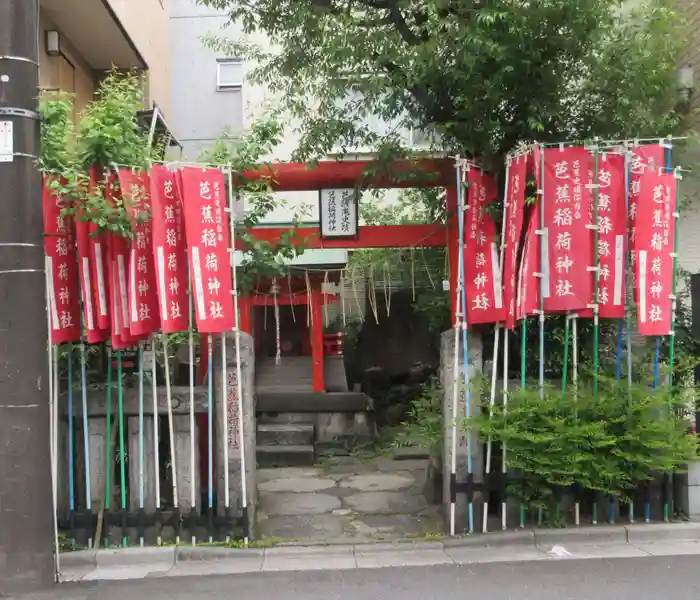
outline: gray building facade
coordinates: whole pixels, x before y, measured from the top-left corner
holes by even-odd
[[[236,29],[227,25],[228,18],[224,13],[196,4],[195,0],[170,0],[170,41],[173,96],[171,126],[183,147],[183,159],[193,161],[226,130],[233,136],[244,129],[244,103],[243,98],[244,64],[234,57],[228,57],[205,47],[201,38],[207,34],[222,35],[232,38],[236,35]]]

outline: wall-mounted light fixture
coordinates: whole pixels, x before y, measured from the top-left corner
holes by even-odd
[[[58,56],[61,54],[60,39],[60,33],[55,30],[45,30],[45,40],[46,54],[50,56]]]
[[[690,101],[690,97],[693,92],[695,87],[694,80],[694,70],[692,66],[688,64],[681,67],[678,71],[678,84],[680,96],[682,101],[686,102]]]

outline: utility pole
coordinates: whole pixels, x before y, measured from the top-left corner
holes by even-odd
[[[41,181],[35,162],[39,151],[39,122],[37,113],[38,69],[39,0],[0,0],[0,596],[29,592],[52,585],[54,578],[52,491],[50,459],[49,394]]]

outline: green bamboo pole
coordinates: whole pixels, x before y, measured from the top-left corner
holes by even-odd
[[[111,474],[112,470],[111,441],[112,413],[112,353],[111,348],[108,348],[107,355],[108,360],[107,383],[107,408],[106,431],[106,436],[105,440],[106,444],[106,466],[105,483],[104,506],[105,513],[109,511],[111,506]],[[111,545],[110,535],[108,530],[106,540],[106,548]],[[99,539],[95,542],[99,545]]]
[[[123,356],[121,351],[117,353],[118,385],[118,400],[119,422],[119,445],[120,451],[121,507],[122,511],[126,511],[126,483],[125,460],[125,433],[124,418],[123,395]],[[127,546],[128,537],[126,531],[122,531],[122,540],[123,546]]]

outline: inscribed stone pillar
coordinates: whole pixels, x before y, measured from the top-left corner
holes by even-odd
[[[455,369],[454,361],[455,339],[454,330],[447,330],[441,337],[440,379],[443,392],[443,417],[445,428],[443,460],[443,515],[445,522],[445,530],[449,532],[451,502],[450,489],[453,434],[454,379]],[[464,385],[464,370],[461,333],[459,335],[458,355],[457,432],[456,473],[457,482],[462,483],[467,480],[468,468],[468,450],[467,435],[470,436],[473,482],[483,482],[483,449],[477,433],[472,431],[468,435],[463,425],[466,414],[466,389]],[[482,341],[479,334],[470,332],[468,338],[468,375],[472,382],[483,372]],[[455,515],[455,532],[459,534],[469,531],[467,494],[458,494],[456,498]],[[473,505],[473,526],[475,531],[481,531],[483,507],[483,498],[480,492],[474,494]],[[470,384],[470,397],[471,415],[476,416],[480,410],[480,394],[478,382]]]
[[[91,486],[90,493],[93,512],[97,513],[101,507],[105,497],[105,483],[107,446],[106,445],[106,418],[89,418],[88,423],[89,457],[90,481]]]
[[[193,433],[190,429],[190,419],[188,415],[173,415],[174,451],[173,464],[177,474],[178,495],[178,505],[181,513],[188,514],[192,507],[192,493],[194,485],[194,495],[196,504],[199,505],[201,485],[200,480],[200,458],[198,438],[198,431],[196,425]],[[194,442],[195,454],[193,466],[191,456],[191,435],[195,435]]]
[[[225,447],[228,440],[228,481],[230,514],[242,516],[242,498],[241,461],[245,457],[246,492],[248,508],[249,525],[248,536],[253,538],[253,527],[255,523],[256,483],[256,425],[254,395],[255,365],[254,360],[254,342],[252,336],[245,333],[240,333],[240,358],[236,352],[235,334],[230,332],[227,336],[226,349],[226,383],[223,383],[221,343],[219,339],[215,350],[214,379],[215,415],[214,413],[216,445],[217,509],[219,515],[226,514],[225,473],[226,458]],[[239,410],[238,385],[242,394],[242,410]],[[240,359],[240,381],[238,381],[237,363]],[[239,416],[242,420],[242,437],[239,428]]]
[[[140,421],[138,417],[130,417],[128,421],[129,491],[129,506],[131,512],[137,512],[140,508],[141,485],[143,485],[144,508],[146,514],[155,514],[156,508],[155,483],[155,459],[153,451],[154,432],[152,415],[146,415],[144,419],[143,446],[143,482],[141,482],[141,455],[140,432]]]

